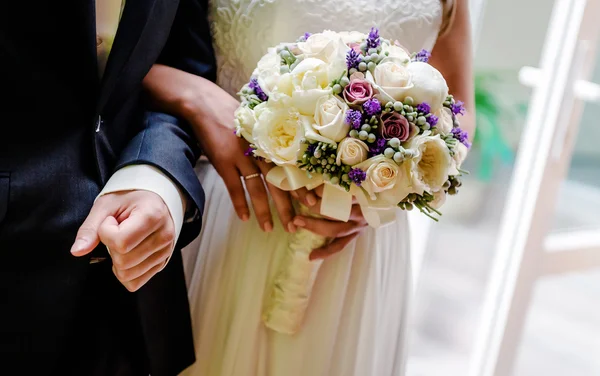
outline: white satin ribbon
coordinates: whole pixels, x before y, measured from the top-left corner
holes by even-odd
[[[351,213],[353,196],[357,198],[358,204],[360,205],[362,213],[370,226],[376,228],[390,223],[394,221],[396,217],[396,208],[384,209],[376,207],[370,204],[369,200],[362,189],[352,185],[349,193],[339,186],[324,181],[320,174],[309,175],[309,173],[294,166],[277,166],[270,170],[266,177],[267,181],[272,184],[283,190],[288,191],[299,189],[304,187],[311,190],[325,183],[321,206],[321,215],[347,222]]]

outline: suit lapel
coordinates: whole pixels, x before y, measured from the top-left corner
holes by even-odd
[[[97,113],[101,113],[116,86],[118,78],[127,65],[129,59],[150,19],[153,10],[158,0],[126,0],[124,9],[109,57],[100,88],[100,92],[97,104]]]

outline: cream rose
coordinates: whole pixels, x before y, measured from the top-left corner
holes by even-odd
[[[329,86],[328,71],[328,65],[324,62],[318,59],[312,58],[308,58],[299,63],[295,69],[287,76],[280,83],[292,89],[292,104],[299,110],[301,114],[311,116],[315,115],[315,110],[317,103],[321,97],[331,95],[332,91]]]
[[[412,177],[412,184],[415,192],[421,194],[425,191],[434,192],[441,190],[449,175],[454,169],[454,162],[445,141],[441,139],[439,134],[432,136],[430,132],[426,132],[421,135],[414,137],[406,147],[413,152],[414,157],[409,160]]]
[[[262,90],[268,95],[270,94],[277,84],[281,75],[280,70],[281,58],[274,48],[270,48],[268,53],[261,58],[257,64],[257,68],[254,70],[253,74],[257,79]]]
[[[376,155],[353,167],[358,168],[366,172],[366,179],[361,185],[368,195],[373,205],[381,207],[387,207],[395,205],[407,196],[411,192],[410,185],[410,175],[407,169],[409,163],[403,163],[399,165],[382,155]]]
[[[346,165],[353,166],[361,163],[366,160],[368,156],[368,152],[369,148],[363,141],[357,139],[351,138],[344,138],[339,144],[337,149],[336,164],[341,165],[342,163]]]
[[[348,106],[337,97],[333,95],[320,97],[316,104],[314,119],[314,128],[323,136],[330,139],[335,142],[339,142],[346,137],[349,131],[350,125],[346,123],[345,116]]]
[[[344,43],[348,45],[348,44],[355,43],[360,43],[366,39],[367,37],[368,36],[363,33],[358,32],[354,31],[350,31],[352,32],[340,32],[338,33]]]
[[[429,103],[432,113],[436,113],[442,106],[448,95],[448,87],[444,78],[440,72],[432,66],[426,63],[425,62],[412,62],[406,67],[412,80],[412,86],[405,91],[404,95],[412,97],[415,103]]]
[[[455,165],[455,167],[457,170],[461,168],[462,164],[466,158],[468,154],[468,149],[464,144],[459,142],[455,147],[454,149],[454,153],[453,158]]]
[[[446,135],[450,133],[453,127],[453,121],[452,114],[451,110],[445,107],[441,107],[435,114],[438,118],[438,122],[436,127],[442,135]]]
[[[340,60],[344,60],[349,47],[344,42],[340,34],[330,31],[325,31],[322,33],[313,34],[304,42],[299,42],[297,45],[300,52],[306,58],[316,58],[328,63]]]
[[[256,122],[256,118],[254,113],[251,109],[246,106],[240,106],[234,113],[235,117],[234,121],[236,128],[236,133],[241,136],[249,142],[253,144],[252,135],[253,129]]]
[[[255,107],[255,113],[257,120],[252,135],[254,142],[257,146],[256,154],[269,160],[278,165],[295,165],[299,155],[302,140],[304,136],[304,123],[311,120],[301,115],[298,111],[292,107],[272,106]]]
[[[391,101],[401,101],[408,95],[405,93],[413,87],[411,75],[408,69],[401,63],[395,60],[389,60],[378,64],[373,73],[373,80],[379,90],[380,101],[384,103]]]
[[[410,56],[408,52],[404,48],[400,46],[391,44],[383,43],[381,47],[382,49],[382,53],[388,53],[386,59],[394,59],[401,63],[407,64],[410,60]],[[386,60],[382,61],[385,62]]]
[[[434,200],[430,202],[429,203],[429,207],[430,206],[434,209],[438,209],[442,207],[444,204],[446,200],[446,194],[443,190],[439,190],[439,191],[433,193]]]

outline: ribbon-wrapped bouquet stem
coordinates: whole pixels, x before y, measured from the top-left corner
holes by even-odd
[[[447,194],[456,194],[460,186],[461,166],[470,146],[467,135],[460,127],[457,117],[465,112],[462,102],[454,100],[441,73],[428,63],[429,54],[426,50],[411,54],[398,43],[380,37],[377,29],[373,28],[370,33],[325,31],[317,34],[306,34],[294,43],[283,43],[270,49],[259,62],[249,82],[240,92],[242,103],[236,113],[236,134],[250,142],[252,155],[275,165],[266,177],[269,182],[285,190],[312,189],[325,184],[320,214],[344,221],[348,221],[354,196],[370,226],[377,227],[393,221],[397,208],[405,210],[417,209],[435,220]],[[262,318],[266,326],[281,333],[293,334],[300,329],[320,263],[308,260],[310,252],[328,240],[301,229],[291,237],[288,248],[267,296]]]

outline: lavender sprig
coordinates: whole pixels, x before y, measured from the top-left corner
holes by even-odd
[[[464,106],[464,102],[462,101],[458,101],[452,104],[451,103],[451,108],[452,112],[456,115],[464,115],[466,111],[465,107]]]
[[[454,138],[456,139],[468,148],[470,148],[471,144],[468,139],[468,132],[465,131],[458,127],[457,128],[453,128],[451,132]]]
[[[415,61],[427,63],[431,56],[430,52],[424,49],[423,48],[420,52],[416,53],[414,57],[413,56],[413,61]]]
[[[347,111],[345,122],[348,124],[354,129],[356,130],[360,130],[361,129],[362,121],[362,114],[360,111],[351,109]]]
[[[366,41],[367,43],[367,49],[375,48],[379,47],[381,43],[378,29],[374,27],[372,27],[370,32]]]
[[[349,179],[353,182],[358,186],[360,187],[363,181],[366,180],[366,172],[362,170],[357,168],[352,168],[348,174]]]
[[[350,49],[347,54],[346,57],[346,63],[347,67],[349,70],[353,68],[358,69],[359,65],[362,60],[360,54],[355,51],[356,50]]]
[[[252,78],[248,86],[249,88],[253,90],[258,98],[262,101],[266,101],[268,100],[268,96],[266,94],[262,89],[259,84],[257,78]]]

